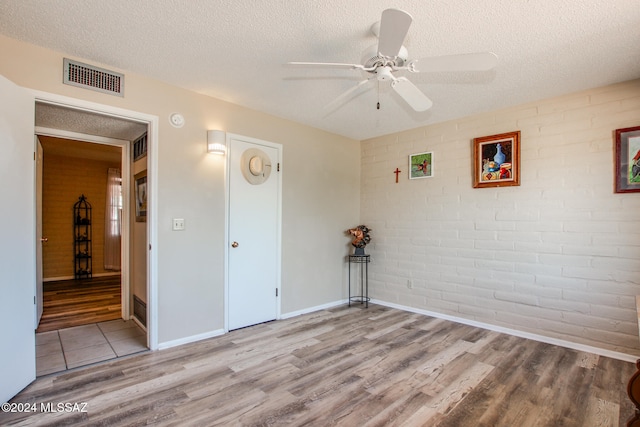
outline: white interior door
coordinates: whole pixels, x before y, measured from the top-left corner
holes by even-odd
[[[229,138],[228,163],[229,190],[228,259],[228,299],[227,310],[229,330],[236,329],[276,319],[278,315],[279,287],[280,233],[280,175],[278,170],[279,154],[279,146],[247,138],[234,137]]]
[[[0,296],[0,325],[2,329],[2,343],[0,347],[0,402],[6,402],[35,379],[35,341],[34,326],[35,255],[34,138],[34,98],[24,90],[5,78],[0,76],[0,169],[0,200],[0,216],[2,220],[0,228]]]
[[[43,313],[43,244],[46,244],[47,239],[43,236],[42,221],[42,202],[43,180],[43,148],[37,136],[35,136],[36,142],[36,160],[35,169],[36,189],[35,200],[36,208],[35,212],[36,218],[36,238],[35,242],[36,252],[36,298],[35,321],[34,329],[37,329],[39,323]]]

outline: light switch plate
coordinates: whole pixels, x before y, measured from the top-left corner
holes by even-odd
[[[181,231],[185,230],[185,219],[181,218],[174,218],[173,221],[173,225],[172,227],[173,231]]]

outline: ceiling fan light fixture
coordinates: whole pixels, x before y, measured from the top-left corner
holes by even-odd
[[[382,66],[377,68],[374,72],[378,81],[394,81],[395,77],[393,76],[391,67],[387,66]]]

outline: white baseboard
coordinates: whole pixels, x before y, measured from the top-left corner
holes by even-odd
[[[47,278],[43,278],[43,282],[59,281],[68,280],[73,280],[74,278],[74,276],[63,276],[59,277],[55,277]]]
[[[121,272],[103,272],[105,273],[101,273],[93,274],[92,277],[101,277],[116,276],[120,276],[121,274]]]
[[[640,356],[600,348],[536,334],[530,333],[472,320],[444,314],[427,310],[419,309],[402,305],[374,299],[370,303],[437,318],[510,335],[580,351],[591,353],[611,358],[628,362],[635,363]],[[162,343],[158,344],[158,349],[165,349],[214,337],[226,334],[225,329],[220,329],[209,332]],[[349,303],[347,299],[332,302],[287,313],[281,314],[280,319],[286,319],[327,309]]]
[[[73,276],[62,276],[60,277],[55,277],[43,278],[43,282],[61,281],[66,280],[73,280],[76,278]],[[94,278],[101,277],[116,276],[120,276],[121,272],[104,272],[106,273],[102,273],[94,274],[91,276]]]
[[[415,308],[373,299],[372,298],[371,303],[429,316],[484,329],[541,342],[558,346],[591,353],[624,361],[635,363],[640,356],[608,350],[600,348],[544,336],[503,327],[444,314]]]
[[[142,324],[139,320],[140,319],[136,318],[133,314],[132,316],[131,314],[130,319],[132,321],[146,333],[147,333],[147,327]]]
[[[335,307],[344,304],[345,304],[349,301],[345,299],[346,300],[341,300],[332,302],[317,306],[311,307],[296,311],[283,314],[281,314],[280,319],[286,319],[294,317],[301,315],[310,313]]]
[[[205,333],[191,336],[158,344],[158,350],[162,350],[181,345],[196,342],[202,340],[219,336],[226,334],[225,329],[220,329]],[[341,300],[313,307],[312,307],[297,311],[284,314],[280,316],[280,319],[285,319],[326,309],[348,303],[347,300]],[[139,323],[135,317],[131,318],[138,323]]]
[[[196,342],[202,340],[219,336],[225,334],[224,329],[220,329],[212,331],[187,337],[161,343],[159,343],[157,349],[161,350],[170,348],[185,344]]]

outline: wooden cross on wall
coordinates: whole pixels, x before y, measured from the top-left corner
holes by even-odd
[[[394,182],[398,183],[398,179],[399,173],[403,172],[397,168],[396,169],[393,173],[395,173],[396,177],[396,181]]]

